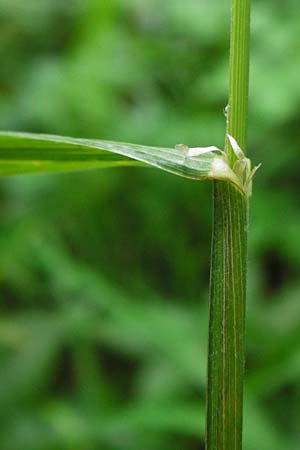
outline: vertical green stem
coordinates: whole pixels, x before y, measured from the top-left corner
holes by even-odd
[[[210,297],[210,313],[208,363],[207,411],[206,450],[242,450],[244,351],[246,283],[248,205],[248,199],[233,186],[226,182],[215,181],[213,199],[214,211],[211,266]],[[235,138],[245,153],[247,136],[247,114],[248,96],[250,0],[232,0],[230,54],[230,77],[229,104],[227,114],[227,132]],[[225,149],[228,154],[231,165],[233,165],[235,157],[227,142]]]
[[[244,153],[246,153],[247,143],[247,126],[248,104],[249,78],[249,51],[250,29],[250,0],[232,0],[231,13],[230,55],[230,69],[229,92],[229,98],[227,120],[227,132],[237,140]],[[230,155],[232,161],[234,156],[228,145],[227,150]]]
[[[247,200],[236,188],[226,182],[214,182],[214,213],[211,276],[208,372],[207,415],[207,450],[240,450],[242,446],[242,410],[244,363],[244,333],[246,280],[247,226]]]

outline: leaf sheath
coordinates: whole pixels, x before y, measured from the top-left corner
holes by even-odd
[[[242,418],[244,363],[244,336],[247,244],[247,199],[233,186],[225,182],[214,182],[214,215],[212,249],[211,273],[210,310],[208,373],[207,422],[206,445],[208,450],[237,450],[242,448]]]

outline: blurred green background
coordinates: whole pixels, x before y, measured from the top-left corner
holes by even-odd
[[[1,180],[0,285],[1,304],[0,337],[0,450],[194,450],[203,448],[204,430],[209,263],[211,223],[211,184],[188,181],[150,169],[124,168],[63,175],[14,177]],[[182,142],[192,145],[222,145],[225,131],[224,108],[227,102],[230,1],[202,0],[104,0],[0,0],[0,129],[53,133],[167,146]],[[255,163],[263,163],[254,183],[249,242],[249,292],[247,310],[247,349],[244,450],[277,450],[298,448],[300,433],[300,340],[299,335],[300,309],[299,260],[300,234],[299,159],[300,125],[299,2],[295,0],[253,2],[252,22],[249,153]]]

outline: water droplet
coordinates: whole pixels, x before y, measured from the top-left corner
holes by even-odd
[[[228,115],[230,106],[227,104],[224,109],[223,111],[224,115],[226,118],[227,119],[228,119]]]
[[[186,155],[188,154],[189,148],[187,145],[183,144],[176,144],[175,147],[175,149]]]

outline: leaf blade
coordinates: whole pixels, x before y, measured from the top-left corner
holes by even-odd
[[[221,153],[210,152],[195,156],[188,156],[176,148],[155,147],[118,142],[50,135],[14,132],[0,132],[0,176],[30,173],[39,173],[73,171],[108,167],[127,166],[142,166],[149,165],[182,177],[199,180],[204,179],[215,179],[231,181],[238,186],[238,181],[235,175],[225,161]]]

